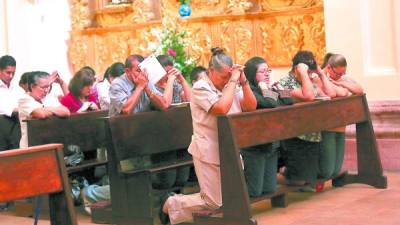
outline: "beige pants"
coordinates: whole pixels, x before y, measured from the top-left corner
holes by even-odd
[[[183,195],[181,194],[172,196],[166,201],[165,205],[168,211],[169,216],[171,224],[176,224],[184,222],[192,222],[193,218],[192,214],[193,212],[206,209],[207,210],[214,210],[220,208],[222,205],[221,184],[220,171],[220,166],[218,165],[207,163],[199,160],[193,157],[194,166],[200,187],[200,193],[193,194],[189,195]]]

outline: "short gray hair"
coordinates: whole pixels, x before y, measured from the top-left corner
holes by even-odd
[[[216,47],[211,49],[212,55],[209,64],[209,68],[213,68],[217,70],[219,70],[223,68],[224,66],[231,67],[233,66],[233,61],[231,57],[225,54],[223,49],[218,47]]]
[[[49,75],[49,73],[42,71],[33,71],[29,74],[28,79],[28,85],[29,91],[33,90],[30,88],[34,85],[37,85],[39,79],[43,78],[47,78]]]

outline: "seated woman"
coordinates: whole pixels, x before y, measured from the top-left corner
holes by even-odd
[[[252,147],[240,150],[243,157],[244,163],[244,173],[250,197],[257,197],[264,193],[273,193],[276,189],[276,177],[278,157],[277,149],[279,146],[279,142],[266,144]],[[282,104],[292,104],[293,99],[289,96],[280,95],[278,91],[270,87],[270,76],[271,70],[266,61],[260,57],[254,57],[246,62],[244,72],[255,97],[257,101],[257,109],[264,108],[272,108]]]
[[[72,113],[78,112],[95,111],[99,109],[96,97],[91,92],[91,90],[95,80],[93,76],[86,70],[83,69],[78,71],[70,81],[69,86],[69,93],[63,97],[62,97],[60,101],[62,105],[66,106]]]
[[[21,137],[20,146],[21,148],[28,147],[28,142],[27,125],[25,120],[32,118],[36,118],[41,119],[49,117],[54,115],[56,116],[65,117],[70,115],[69,110],[65,107],[61,105],[57,99],[50,99],[51,96],[48,96],[49,91],[51,86],[50,85],[49,74],[45,72],[40,71],[36,71],[30,73],[28,77],[28,90],[19,101],[19,118],[21,126]]]
[[[312,52],[306,51],[299,51],[294,57],[292,61],[292,68],[288,75],[280,80],[279,84],[285,88],[290,89],[290,94],[294,99],[296,101],[312,101],[318,96],[324,96],[335,97],[336,94],[332,84],[328,80],[324,73],[318,67]],[[317,178],[319,167],[318,161],[321,136],[320,132],[314,132],[316,133],[306,134],[283,141],[284,147],[287,152],[287,158],[285,176],[288,181],[288,184],[293,184],[295,185],[308,183],[312,186],[316,185]]]
[[[166,101],[169,106],[172,103],[180,103],[190,101],[190,95],[191,90],[188,84],[180,71],[173,67],[173,61],[166,55],[159,55],[157,59],[163,67],[167,73],[166,75],[157,82],[155,86],[158,91],[163,94],[163,97]],[[178,186],[183,186],[187,181],[189,177],[190,171],[190,167],[182,167],[175,170],[171,170],[155,174],[152,177],[152,183],[155,188],[164,189],[172,187],[174,184]],[[174,153],[162,153],[154,155],[151,157],[152,163],[159,163],[166,160],[173,160],[177,158],[181,158],[188,157],[187,149],[181,149]]]
[[[104,75],[103,81],[97,83],[96,88],[98,95],[98,101],[100,105],[101,110],[108,110],[109,108],[110,103],[109,90],[111,86],[112,81],[117,77],[118,77],[125,73],[123,64],[119,62],[116,62],[111,65],[106,71]]]
[[[320,165],[320,169],[319,176],[322,178],[328,179],[336,177],[339,173],[343,164],[345,144],[345,127],[341,127],[330,130],[321,132],[322,137],[319,163]],[[347,61],[343,55],[338,54],[326,53],[322,67],[323,70],[334,85],[338,97],[346,96],[349,94],[363,94],[363,89],[359,84],[347,76],[345,76],[347,67]]]

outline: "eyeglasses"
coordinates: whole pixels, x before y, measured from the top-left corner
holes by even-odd
[[[268,73],[269,75],[272,71],[273,70],[269,68],[264,70],[258,71],[257,72],[257,73],[262,74]]]
[[[340,77],[346,74],[344,73],[346,72],[340,73],[336,71],[335,71],[334,67],[330,65],[330,68],[336,76]]]
[[[50,85],[42,86],[36,85],[38,88],[44,91],[47,91],[51,89],[51,86]]]

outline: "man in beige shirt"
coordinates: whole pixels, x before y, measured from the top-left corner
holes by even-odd
[[[200,187],[200,193],[189,195],[172,195],[162,200],[160,215],[161,222],[165,225],[168,221],[168,215],[171,224],[176,224],[184,222],[189,222],[193,220],[192,213],[199,210],[208,209],[212,210],[217,209],[222,206],[221,182],[217,122],[217,115],[222,115],[234,113],[239,113],[243,111],[251,111],[256,109],[256,100],[252,92],[244,75],[241,67],[233,66],[232,59],[226,55],[218,48],[213,50],[213,55],[210,61],[209,76],[201,79],[193,85],[192,98],[190,105],[193,123],[193,132],[192,141],[188,150],[192,155],[196,173]],[[239,83],[243,88],[237,88]]]

